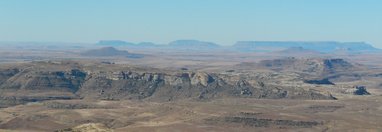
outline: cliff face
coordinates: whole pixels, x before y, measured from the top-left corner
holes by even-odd
[[[69,99],[76,98],[75,92],[80,88],[87,74],[77,69],[72,69],[65,71],[36,71],[32,69],[8,69],[0,72],[4,73],[8,73],[8,76],[3,77],[1,80],[0,91],[0,96],[2,99],[0,102],[0,107],[17,104],[29,102],[33,102],[45,100],[62,99]]]
[[[327,59],[323,61],[324,68],[324,72],[329,73],[334,73],[339,72],[348,71],[355,68],[352,64],[342,59]]]
[[[114,100],[117,99],[144,99],[166,101],[171,100],[192,98],[193,99],[208,99],[226,97],[245,97],[258,98],[279,99],[283,98],[296,99],[332,99],[332,97],[318,92],[289,87],[284,87],[268,85],[264,84],[264,82],[258,82],[249,78],[239,79],[238,80],[218,74],[201,72],[178,72],[170,74],[129,71],[122,71],[118,72],[106,72],[90,73],[89,76],[78,94],[86,98],[97,98]]]
[[[49,70],[39,69],[39,70],[31,68],[27,70],[23,69],[19,70],[8,69],[0,71],[1,78],[0,82],[4,82],[0,86],[1,93],[0,96],[4,99],[0,104],[5,105],[11,105],[28,102],[55,99],[87,98],[112,100],[131,99],[142,99],[156,101],[168,101],[182,99],[194,99],[201,100],[226,97],[266,98],[271,99],[279,99],[283,98],[296,99],[334,99],[330,95],[310,90],[306,90],[299,88],[279,86],[275,86],[262,81],[238,75],[225,75],[216,73],[196,72],[184,72],[178,71],[170,72],[162,71],[164,72],[153,71],[149,69],[138,70],[133,68],[126,68],[126,70],[119,70],[107,67],[102,70],[83,70],[87,68],[78,67],[54,68],[59,66],[50,66]]]
[[[68,71],[36,71],[22,72],[18,74],[15,74],[10,78],[6,80],[2,80],[3,84],[1,85],[1,89],[3,90],[7,89],[12,90],[58,90],[71,92],[75,92],[79,89],[81,84],[86,76],[86,73],[83,72],[77,69],[72,69]]]
[[[13,69],[5,69],[0,71],[0,84],[4,83],[4,82],[10,78],[15,75],[19,72],[20,72],[20,70],[15,68]]]

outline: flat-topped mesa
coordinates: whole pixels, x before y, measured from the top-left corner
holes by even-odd
[[[195,40],[178,40],[171,42],[168,44],[168,48],[169,47],[177,49],[181,49],[194,50],[200,50],[215,49],[220,48],[220,46],[214,43],[210,42],[201,41]]]
[[[129,55],[129,52],[127,51],[122,50],[118,50],[112,47],[102,47],[104,48],[89,50],[82,53],[81,54],[81,55],[86,56],[93,56],[98,57],[107,56],[105,57],[110,56],[124,56]]]

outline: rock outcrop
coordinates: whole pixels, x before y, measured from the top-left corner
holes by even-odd
[[[88,124],[84,124],[71,128],[64,129],[55,131],[56,132],[113,132],[113,130],[109,128],[105,125],[100,123],[86,123]]]
[[[319,80],[321,79],[315,80],[306,80],[303,82],[310,84],[325,85],[336,85],[332,82],[328,80],[330,79],[324,78],[326,79],[323,79]]]
[[[370,95],[370,94],[367,90],[365,86],[355,86],[355,89],[353,93],[355,95]]]

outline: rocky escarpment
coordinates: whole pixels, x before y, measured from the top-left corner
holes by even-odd
[[[86,76],[86,73],[82,72],[81,70],[75,69],[71,69],[67,71],[35,71],[29,70],[29,72],[25,72],[20,75],[10,79],[4,81],[0,88],[3,90],[7,89],[14,90],[53,90],[58,89],[63,91],[76,92],[79,88],[81,84],[84,80]]]
[[[0,71],[0,84],[4,83],[4,82],[13,76],[20,72],[20,70],[15,68],[11,69],[5,69]]]
[[[329,73],[332,74],[332,73],[348,71],[353,69],[354,71],[355,67],[353,64],[352,64],[342,59],[325,59],[324,61],[323,59],[324,71],[325,73]]]
[[[95,99],[114,100],[133,99],[159,101],[169,101],[183,99],[191,99],[202,100],[226,97],[261,98],[272,99],[336,99],[327,93],[313,90],[272,84],[265,81],[260,81],[256,79],[234,74],[229,75],[216,73],[210,73],[194,71],[165,71],[149,69],[143,69],[128,67],[124,68],[119,66],[113,67],[109,65],[106,67],[98,66],[98,69],[93,69],[88,66],[66,66],[62,64],[44,64],[44,68],[32,67],[32,68],[18,70],[3,70],[3,82],[0,86],[0,97],[4,99],[0,103],[3,106],[19,104],[38,101],[60,99],[86,98]]]
[[[8,75],[14,75],[0,81],[4,82],[0,86],[0,98],[2,98],[0,102],[0,107],[5,107],[9,105],[23,104],[29,102],[34,102],[46,100],[69,99],[78,98],[75,94],[81,86],[87,74],[78,69],[69,69],[65,71],[59,70],[48,70],[46,71],[29,68],[29,69],[12,70],[15,71],[23,71],[13,74]],[[8,69],[4,71],[9,71]]]
[[[300,88],[271,85],[261,81],[249,80],[250,78],[233,79],[224,75],[212,73],[210,74],[203,72],[186,72],[164,73],[137,72],[135,71],[121,71],[119,72],[102,72],[90,73],[78,94],[85,98],[99,98],[111,100],[128,99],[140,99],[159,100],[166,101],[189,98],[198,99],[208,99],[224,97],[242,97],[257,98],[280,99],[284,98],[295,99],[335,99],[327,93],[322,93],[318,91],[311,90],[307,90]]]
[[[172,74],[160,73],[138,72],[132,71],[122,71],[118,72],[106,72],[90,73],[88,79],[79,92],[80,95],[86,97],[86,96],[107,99],[142,99],[149,98],[157,100],[172,100],[182,98],[197,97],[204,98],[207,94],[211,96],[218,93],[221,86],[219,86],[219,80],[215,80],[215,77],[206,73],[199,72],[181,73],[174,73]],[[90,92],[92,95],[88,96]]]

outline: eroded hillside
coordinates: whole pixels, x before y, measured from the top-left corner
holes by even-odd
[[[277,99],[287,98],[288,99],[336,99],[327,91],[300,87],[274,83],[275,82],[298,77],[295,75],[286,75],[275,73],[262,72],[256,73],[212,73],[200,71],[189,71],[165,70],[150,68],[144,68],[132,67],[128,65],[106,64],[80,64],[76,62],[65,61],[67,62],[36,62],[15,67],[9,68],[5,68],[1,70],[1,98],[4,98],[1,102],[3,107],[13,105],[44,100],[65,99],[92,99],[115,100],[131,99],[138,100],[170,101],[183,99],[207,100],[216,98],[231,97],[254,98]],[[302,80],[294,80],[302,82]]]

